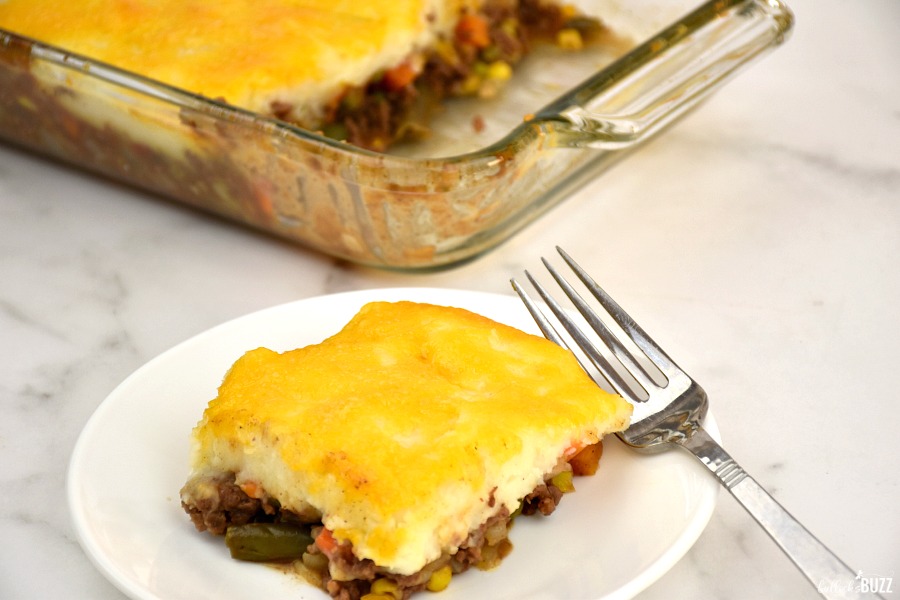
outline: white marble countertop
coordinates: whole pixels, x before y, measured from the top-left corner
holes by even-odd
[[[448,287],[510,293],[507,280],[563,242],[708,390],[727,449],[796,516],[856,570],[893,578],[892,598],[900,587],[900,396],[896,393],[900,326],[900,2],[793,1],[798,23],[789,42],[726,86],[704,106],[494,252],[466,266],[436,274],[404,275],[353,267],[0,145],[0,398],[0,473],[7,492],[0,500],[0,598],[113,600],[124,597],[95,570],[78,545],[67,512],[65,489],[67,462],[83,425],[104,398],[127,375],[164,350],[216,324],[271,305],[330,292],[391,286]],[[686,557],[640,597],[645,598],[812,598],[815,591],[724,491],[710,524]]]

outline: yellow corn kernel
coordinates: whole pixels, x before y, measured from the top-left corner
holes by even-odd
[[[511,78],[512,74],[512,69],[510,65],[504,61],[496,61],[488,65],[486,74],[489,79],[500,81],[505,81]]]
[[[433,592],[438,592],[447,588],[452,578],[452,570],[450,565],[445,565],[433,573],[426,585],[426,589]]]
[[[463,81],[460,87],[460,93],[464,95],[473,95],[478,92],[482,84],[482,78],[473,72]]]
[[[392,594],[386,594],[372,593],[370,592],[360,597],[360,600],[395,600],[398,598]]]
[[[370,588],[370,594],[376,595],[379,598],[399,599],[401,595],[397,585],[394,581],[384,578],[379,578],[373,582]]]
[[[507,35],[513,38],[517,37],[519,28],[519,24],[517,20],[513,18],[507,18],[502,21],[500,25],[500,30]]]
[[[455,65],[459,63],[459,57],[455,49],[451,43],[445,40],[440,40],[436,42],[435,51],[444,61],[451,65]]]
[[[563,493],[567,493],[575,491],[575,488],[573,482],[573,476],[571,471],[563,471],[551,477],[551,483]]]
[[[36,112],[37,108],[35,104],[27,97],[21,96],[16,98],[18,104],[28,110],[32,112]]]
[[[556,45],[560,48],[566,50],[579,50],[583,48],[583,40],[579,30],[572,28],[564,28],[559,31],[557,35]]]
[[[561,7],[561,11],[563,18],[567,20],[572,18],[577,15],[578,9],[574,5],[570,4],[566,4]]]

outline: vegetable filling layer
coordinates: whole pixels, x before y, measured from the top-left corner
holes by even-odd
[[[237,483],[234,474],[219,478],[198,478],[190,481],[182,492],[182,504],[197,529],[224,536],[232,557],[240,560],[283,563],[334,598],[341,600],[403,600],[420,590],[440,591],[446,588],[453,576],[471,568],[488,569],[496,567],[512,548],[507,536],[516,515],[551,515],[566,492],[574,491],[572,475],[590,475],[595,473],[603,445],[598,443],[584,449],[573,457],[563,461],[529,494],[522,499],[519,509],[512,515],[504,506],[477,529],[471,532],[464,544],[451,553],[447,552],[412,575],[399,575],[377,566],[370,560],[357,558],[350,543],[338,541],[321,522],[321,515],[311,505],[291,510],[282,506],[259,486],[251,482]],[[487,503],[493,506],[493,497]]]
[[[544,42],[575,51],[605,30],[598,20],[578,15],[573,8],[539,0],[489,0],[479,11],[464,14],[455,28],[451,39],[440,40],[434,49],[409,56],[404,62],[379,74],[364,87],[349,87],[334,102],[325,115],[321,130],[326,136],[375,150],[383,150],[395,142],[419,138],[427,134],[428,117],[445,98],[464,96],[493,97],[512,74],[512,67],[530,52],[535,43]],[[276,116],[289,119],[292,108],[289,104],[276,104],[270,108]]]

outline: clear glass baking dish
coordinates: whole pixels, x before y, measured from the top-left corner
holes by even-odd
[[[600,17],[614,32],[609,44],[575,54],[549,49],[528,60],[496,99],[452,101],[435,123],[430,139],[383,154],[365,151],[265,117],[194,95],[0,29],[0,139],[213,213],[355,263],[402,270],[419,270],[446,267],[475,258],[513,235],[616,160],[680,116],[754,59],[785,41],[794,21],[790,10],[778,0],[716,0],[699,5],[679,0],[581,0],[574,2],[583,12]],[[474,119],[484,124],[482,132],[473,128]]]

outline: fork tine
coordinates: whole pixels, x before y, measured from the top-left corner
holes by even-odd
[[[532,299],[525,291],[514,277],[510,282],[513,288],[522,300],[531,315],[546,338],[560,346],[565,348],[570,349],[564,339]]]
[[[542,258],[544,265],[590,326],[614,355],[629,371],[636,381],[649,396],[649,391],[657,386],[647,371],[634,357],[615,334],[572,286],[547,260]]]
[[[557,250],[568,266],[572,269],[587,288],[613,319],[629,336],[645,354],[661,371],[668,378],[682,371],[657,343],[651,339],[646,333],[616,301],[611,297],[561,248],[557,246]]]
[[[529,272],[525,271],[526,276],[534,288],[585,355],[597,369],[608,385],[612,387],[616,393],[631,398],[636,401],[642,401],[636,395],[628,384],[606,358],[584,334],[549,293],[533,278]],[[571,349],[564,339],[556,330],[541,310],[514,278],[510,281],[514,289],[520,297],[546,337],[564,348]]]

